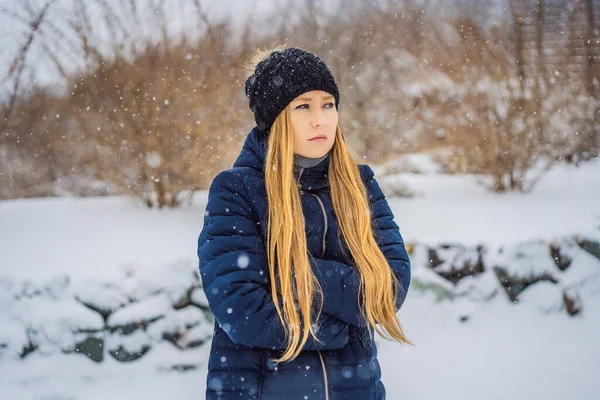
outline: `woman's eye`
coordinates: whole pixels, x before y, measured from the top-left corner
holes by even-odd
[[[294,108],[297,109],[304,109],[309,108],[309,104],[301,104]],[[335,108],[335,104],[333,103],[327,103],[326,102],[325,107],[330,108]]]

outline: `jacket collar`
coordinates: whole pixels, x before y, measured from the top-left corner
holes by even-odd
[[[267,148],[267,137],[259,132],[258,128],[254,127],[246,138],[240,153],[232,167],[249,167],[259,171],[264,174],[264,170]],[[318,164],[309,168],[304,168],[294,165],[294,175],[302,190],[317,190],[329,186],[328,172],[331,155],[330,151],[326,158]]]

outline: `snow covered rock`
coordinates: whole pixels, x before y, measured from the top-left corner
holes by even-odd
[[[549,281],[542,281],[526,288],[518,297],[518,302],[532,306],[544,313],[556,312],[561,309],[563,302],[563,296],[560,287],[556,284]]]
[[[9,358],[16,359],[21,358],[24,354],[24,352],[30,345],[29,339],[25,328],[21,322],[14,318],[10,318],[4,315],[0,315],[0,325],[3,329],[0,329],[0,362],[5,358]]]
[[[74,289],[74,296],[80,303],[97,312],[106,320],[111,313],[130,302],[121,286],[108,282],[101,282],[93,280],[87,280],[76,285]]]
[[[563,237],[547,242],[540,240],[526,242],[511,246],[499,253],[494,265],[494,269],[510,300],[530,304],[543,312],[564,311],[571,315],[577,315],[583,311],[587,301],[594,302],[598,297],[594,289],[596,278],[600,273],[600,260],[589,251],[583,248],[579,239],[575,237]]]
[[[573,287],[566,289],[563,293],[563,298],[564,306],[568,314],[573,316],[580,314],[583,310],[584,306],[581,298],[578,292],[578,288]]]
[[[430,269],[422,267],[423,268],[415,268],[412,273],[411,280],[411,285],[408,294],[409,297],[418,293],[425,296],[431,296],[437,302],[445,300],[450,300],[454,297],[452,284],[440,276]]]
[[[195,288],[192,292],[190,298],[191,296],[191,302],[198,307],[203,308],[210,309],[209,304],[206,296],[203,289],[201,288]]]
[[[163,317],[171,308],[171,303],[169,297],[163,293],[159,293],[129,304],[117,310],[108,317],[107,326],[110,331],[118,331],[123,334],[129,334],[140,328],[144,328],[151,323]]]
[[[169,311],[163,318],[149,325],[147,330],[154,343],[164,339],[181,348],[195,347],[203,343],[208,337],[212,335],[212,324],[207,320],[203,311],[193,306],[189,306],[182,309]]]
[[[429,266],[437,273],[449,281],[455,284],[465,277],[483,273],[485,269],[483,258],[486,249],[482,246],[469,247],[458,244],[442,244],[428,249],[429,257]]]
[[[581,248],[589,253],[593,256],[600,260],[600,237],[599,239],[587,237],[577,237],[576,239],[578,244]]]
[[[500,249],[494,261],[494,270],[511,301],[516,301],[520,293],[524,291],[527,287],[541,281],[546,281],[558,283],[557,277],[557,268],[554,260],[551,255],[550,245],[546,242],[542,240],[533,240],[508,246]]]
[[[125,292],[130,299],[134,301],[159,293],[159,292],[166,293],[172,304],[176,304],[184,298],[188,297],[188,293],[194,288],[199,286],[199,281],[197,273],[197,264],[189,260],[179,260],[175,262],[166,264],[162,263],[150,265],[126,264],[120,267],[123,270],[125,277],[123,284]]]
[[[60,351],[68,352],[74,349],[78,341],[86,334],[101,331],[104,327],[104,322],[101,316],[69,298],[55,299],[45,296],[37,296],[30,298],[24,298],[14,304],[12,308],[5,313],[3,317],[8,321],[7,326],[13,343],[17,342],[17,347],[21,347],[20,356],[25,357],[33,351],[46,355],[52,354]],[[11,345],[13,354],[18,349]],[[23,333],[27,339],[23,340]]]
[[[491,270],[487,270],[483,273],[475,276],[475,275],[468,276],[458,282],[454,288],[454,294],[458,297],[464,297],[475,302],[484,301],[489,301],[500,293],[502,292],[502,287],[495,274]]]
[[[61,275],[44,282],[35,282],[29,279],[15,282],[5,278],[0,281],[0,286],[3,290],[3,296],[9,297],[14,300],[44,296],[57,299],[65,295],[70,281],[69,277],[65,275]]]
[[[105,342],[105,345],[110,355],[118,361],[125,362],[135,361],[143,356],[150,350],[152,342],[149,334],[145,330],[139,329],[129,334],[125,334],[121,332],[116,332],[107,334]]]

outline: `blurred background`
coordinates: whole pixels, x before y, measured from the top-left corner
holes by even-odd
[[[20,399],[203,398],[213,319],[198,279],[196,241],[202,226],[208,186],[219,171],[230,168],[254,122],[243,90],[244,64],[255,49],[283,42],[316,53],[330,66],[341,90],[340,126],[358,161],[372,166],[393,210],[411,255],[413,275],[407,301],[398,315],[415,346],[402,346],[377,338],[383,379],[390,399],[595,399],[600,389],[600,160],[600,0],[294,0],[0,0],[0,399]]]

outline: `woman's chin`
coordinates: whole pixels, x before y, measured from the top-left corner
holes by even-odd
[[[332,147],[329,143],[324,142],[322,143],[315,143],[310,145],[311,149],[305,149],[299,152],[294,152],[297,154],[304,157],[311,158],[320,158],[326,155],[330,151]]]

